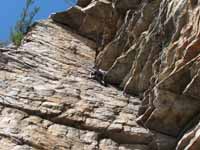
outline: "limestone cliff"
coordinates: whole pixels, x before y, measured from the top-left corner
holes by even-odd
[[[200,6],[200,1],[196,0],[79,0],[77,6],[70,8],[66,11],[53,14],[49,19],[35,23],[31,28],[18,49],[0,49],[0,137],[1,150],[67,150],[139,150],[200,150],[200,96],[199,92],[200,84]],[[108,86],[104,86],[89,76],[95,69],[105,71],[104,79]]]

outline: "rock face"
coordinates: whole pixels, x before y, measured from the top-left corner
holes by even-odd
[[[136,117],[141,101],[137,98],[123,96],[123,92],[119,91],[112,86],[104,87],[94,80],[90,79],[90,73],[93,68],[95,52],[93,50],[97,46],[94,42],[78,35],[70,30],[68,27],[56,24],[50,20],[37,23],[31,30],[25,38],[22,46],[15,50],[2,50],[1,55],[1,68],[0,77],[1,81],[0,92],[0,116],[1,120],[0,127],[0,137],[1,149],[6,150],[15,149],[17,150],[36,149],[40,150],[71,149],[75,150],[80,149],[88,150],[101,149],[121,149],[125,150],[132,149],[138,149],[145,150],[153,146],[159,146],[166,147],[166,142],[172,145],[175,143],[175,139],[150,130],[140,126],[136,122]],[[162,138],[161,144],[155,141]]]
[[[50,19],[36,23],[25,37],[22,44],[17,50],[7,49],[0,49],[0,119],[0,141],[2,150],[26,150],[30,149],[39,150],[60,150],[64,149],[77,150],[171,150],[200,150],[200,96],[199,92],[200,86],[200,37],[199,32],[200,8],[198,0],[142,0],[79,0],[77,6],[71,8],[66,11],[52,14]],[[110,85],[104,86],[89,76],[95,69],[105,71],[103,79]]]

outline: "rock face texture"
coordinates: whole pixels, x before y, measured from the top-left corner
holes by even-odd
[[[50,19],[36,23],[25,37],[22,44],[17,50],[7,49],[0,49],[0,127],[0,141],[2,150],[63,150],[67,149],[74,150],[175,150],[200,150],[200,34],[200,8],[198,0],[102,0],[79,0],[77,6],[70,8],[66,11],[52,14]],[[89,76],[95,70],[102,70],[106,73],[102,79],[109,84],[105,87]]]
[[[10,149],[21,150],[35,149],[42,150],[61,150],[70,149],[77,150],[82,149],[86,150],[103,149],[118,149],[122,150],[131,149],[138,149],[145,150],[151,147],[161,146],[166,148],[166,143],[174,145],[175,139],[150,130],[140,126],[136,122],[136,115],[139,109],[141,102],[138,98],[123,96],[123,92],[118,90],[111,86],[105,87],[94,80],[90,79],[90,75],[94,62],[95,49],[96,44],[92,41],[80,36],[72,31],[67,27],[53,23],[50,19],[36,24],[27,35],[24,40],[23,45],[16,50],[1,50],[1,68],[0,77],[1,81],[0,92],[0,116],[1,120],[0,125],[0,141],[2,150],[12,150]]]

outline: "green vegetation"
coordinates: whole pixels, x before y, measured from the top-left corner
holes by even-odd
[[[21,32],[16,31],[12,30],[11,33],[10,37],[12,42],[17,46],[20,46],[22,40],[24,36],[25,35]]]
[[[13,43],[17,46],[19,46],[20,45],[22,40],[24,36],[28,31],[29,27],[32,25],[33,21],[34,18],[39,11],[40,9],[40,7],[35,7],[31,10],[30,10],[32,5],[33,5],[35,1],[33,0],[26,0],[26,2],[25,6],[22,11],[20,18],[16,23],[16,25],[11,30],[10,38]]]

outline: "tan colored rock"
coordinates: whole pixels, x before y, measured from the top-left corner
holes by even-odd
[[[76,6],[71,8],[67,11],[61,12],[53,14],[51,16],[52,19],[57,22],[60,23],[67,25],[72,28],[78,30],[82,24],[84,19],[86,15],[81,9],[80,7]]]
[[[190,150],[196,150],[200,148],[199,139],[200,139],[199,128],[199,122],[198,125],[191,130],[188,131],[181,139],[178,143],[176,149],[177,150],[187,149]],[[194,124],[193,125],[194,127]]]
[[[81,7],[85,7],[90,4],[90,2],[93,0],[78,0],[77,5]]]
[[[72,28],[74,29],[86,37],[87,37],[97,42],[98,47],[102,46],[108,43],[113,37],[116,31],[116,24],[118,17],[114,10],[112,6],[112,3],[106,0],[101,0],[99,1],[95,1],[91,3],[86,7],[82,8],[78,6],[73,7],[68,10],[67,11],[58,13],[51,15],[51,18],[56,22],[67,25]]]
[[[61,149],[79,150],[109,149],[128,150],[132,149],[147,150],[159,150],[188,149],[194,150],[199,149],[199,113],[200,51],[199,29],[200,9],[198,0],[145,0],[141,1],[135,0],[79,0],[78,5],[64,12],[53,14],[49,20],[39,22],[32,26],[29,33],[25,37],[20,47],[16,50],[4,49],[0,51],[0,143],[3,149],[42,149],[46,150]],[[103,86],[91,78],[90,74],[95,68],[105,71],[104,81],[109,83],[107,87]],[[123,92],[113,87],[112,84],[125,91]],[[133,97],[124,93],[125,92],[139,97]]]
[[[140,2],[139,0],[114,0],[114,5],[117,10],[121,12],[125,12],[129,9],[133,9],[137,7]]]
[[[146,126],[157,131],[159,130],[159,131],[170,135],[177,136],[184,127],[188,121],[192,119],[192,117],[198,113],[199,106],[199,102],[194,99],[189,99],[188,97],[180,96],[170,92],[159,90],[155,91],[156,97],[155,95],[156,99],[154,101],[155,109],[150,116],[145,124],[146,124]],[[188,111],[183,111],[186,110]]]
[[[140,103],[140,99],[133,97],[125,97],[121,91],[119,91],[111,86],[105,87],[94,80],[89,78],[94,61],[94,53],[95,43],[71,31],[68,27],[59,25],[49,20],[39,22],[31,30],[25,38],[20,48],[16,51],[4,51],[3,55],[6,61],[2,61],[5,67],[0,69],[0,78],[1,82],[0,89],[0,116],[1,120],[0,127],[0,142],[2,145],[1,149],[34,149],[38,150],[43,149],[47,150],[62,149],[79,150],[90,149],[100,149],[100,147],[113,149],[118,148],[125,150],[137,148],[143,150],[147,149],[149,144],[153,142],[154,138],[154,134],[149,130],[136,124],[136,116]]]
[[[200,74],[199,70],[200,72],[199,67],[200,69],[199,64],[200,64],[199,62],[195,62],[197,63],[192,66],[191,76],[193,76],[193,78],[189,84],[187,86],[183,92],[183,94],[190,96],[196,99],[200,99],[199,89],[200,85]]]

